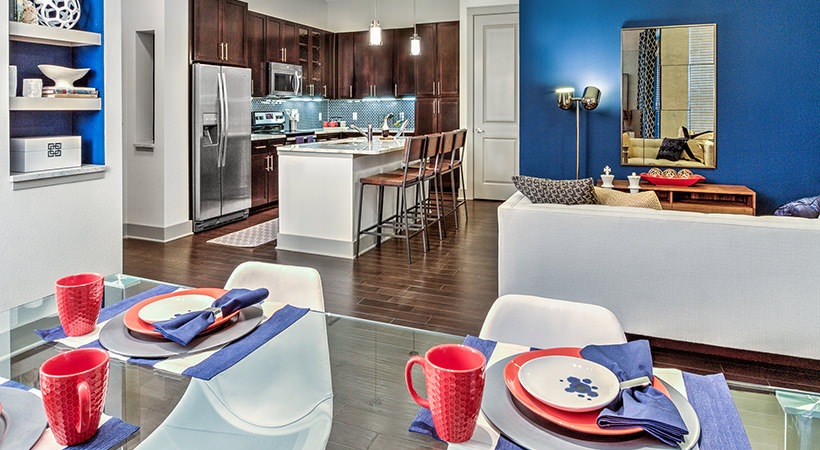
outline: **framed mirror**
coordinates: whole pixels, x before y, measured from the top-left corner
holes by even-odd
[[[621,32],[621,161],[622,165],[700,168],[716,168],[716,24],[699,24],[637,28],[624,28]]]

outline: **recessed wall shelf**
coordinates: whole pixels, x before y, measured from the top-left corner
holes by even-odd
[[[101,36],[99,33],[76,30],[56,28],[18,22],[9,22],[9,39],[13,41],[17,41],[51,45],[71,47],[88,46],[96,46],[101,45]]]
[[[104,178],[104,173],[107,169],[106,165],[84,164],[79,167],[57,169],[23,173],[12,172],[10,178],[13,184],[13,190],[19,190],[47,186]]]
[[[101,98],[61,98],[39,97],[11,97],[9,100],[9,111],[80,111],[84,110],[91,111],[97,111],[101,109]]]

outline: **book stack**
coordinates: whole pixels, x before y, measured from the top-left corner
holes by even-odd
[[[53,86],[43,87],[42,94],[43,97],[58,98],[98,98],[98,92],[96,88],[90,87],[57,88]]]

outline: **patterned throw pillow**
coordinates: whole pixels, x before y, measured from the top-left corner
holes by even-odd
[[[609,189],[594,187],[595,193],[600,204],[612,206],[620,206],[650,208],[658,210],[662,209],[659,199],[654,191],[644,191],[633,194],[619,191],[613,189]]]
[[[820,196],[808,197],[799,199],[780,206],[774,213],[774,215],[781,216],[795,216],[807,218],[816,218],[820,217]]]
[[[514,176],[512,180],[517,189],[529,199],[533,203],[553,203],[569,205],[584,204],[597,204],[598,202],[596,197],[592,178],[588,178],[577,180],[554,180],[550,179],[525,176]]]

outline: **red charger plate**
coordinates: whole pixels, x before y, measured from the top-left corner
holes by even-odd
[[[149,336],[163,338],[162,334],[154,330],[153,325],[140,319],[138,314],[143,307],[163,299],[184,295],[192,295],[196,294],[209,296],[216,300],[228,291],[224,289],[214,288],[201,288],[174,292],[149,298],[138,303],[127,310],[123,318],[123,322],[128,329],[135,332]],[[206,328],[202,333],[207,332],[221,325],[230,320],[240,312],[236,310],[234,313],[216,318],[215,322]]]
[[[687,178],[678,178],[658,177],[650,175],[646,173],[641,173],[640,175],[642,179],[646,180],[653,184],[658,185],[687,186],[691,186],[701,181],[705,181],[705,177],[701,175],[693,175]]]
[[[579,413],[566,411],[555,408],[541,402],[524,389],[518,378],[520,367],[525,363],[533,359],[545,356],[567,356],[581,358],[580,348],[553,348],[523,353],[512,359],[506,366],[504,372],[505,382],[511,394],[528,409],[540,417],[560,426],[579,432],[588,434],[613,436],[635,434],[644,430],[637,427],[621,429],[604,429],[599,427],[596,422],[600,410]],[[652,382],[654,387],[669,397],[668,391],[656,376]]]

